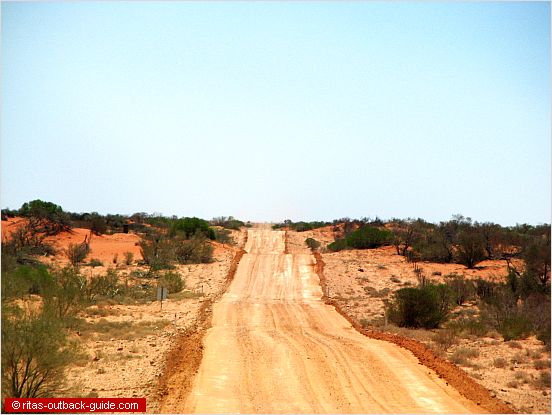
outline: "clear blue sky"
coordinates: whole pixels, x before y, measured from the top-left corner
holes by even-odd
[[[443,220],[458,212],[477,220],[505,224],[550,222],[551,201],[550,3],[373,3],[369,2],[141,3],[2,3],[2,103],[1,206],[15,208],[35,198],[56,202],[69,211],[110,213],[157,212],[205,217],[232,215],[249,220],[330,219],[346,216],[421,217],[431,221]]]

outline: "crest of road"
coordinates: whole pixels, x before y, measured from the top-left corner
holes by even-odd
[[[332,307],[323,302],[319,278],[314,271],[314,257],[307,252],[298,254],[285,254],[285,232],[262,228],[249,229],[245,254],[240,261],[235,277],[228,290],[214,306],[212,326],[204,337],[204,355],[190,393],[179,411],[202,413],[454,413],[481,412],[481,408],[462,396],[429,369],[419,363],[412,353],[388,342],[368,338],[359,333]]]

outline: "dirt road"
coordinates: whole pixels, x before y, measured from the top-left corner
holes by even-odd
[[[466,399],[418,361],[410,352],[390,343],[367,338],[354,330],[349,323],[330,306],[324,304],[318,277],[313,271],[313,257],[309,254],[285,254],[285,232],[259,228],[249,229],[246,252],[239,265],[233,282],[219,302],[214,305],[212,328],[206,333],[203,359],[191,391],[182,408],[169,408],[179,412],[214,413],[226,412],[267,413],[451,413],[481,412],[481,408]]]

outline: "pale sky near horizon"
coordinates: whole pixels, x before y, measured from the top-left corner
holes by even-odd
[[[508,224],[550,222],[551,198],[550,3],[493,3],[255,2],[251,3],[135,2],[2,3],[1,207],[17,208],[36,197],[57,203],[70,212],[131,213],[141,211],[209,218],[226,214],[253,221],[326,220],[343,217],[421,217],[430,221],[446,220],[458,212],[475,220]]]

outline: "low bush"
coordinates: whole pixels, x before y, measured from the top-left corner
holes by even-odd
[[[390,321],[396,324],[400,327],[425,328],[436,328],[448,319],[452,301],[451,294],[448,287],[443,284],[435,285],[429,284],[422,287],[412,288],[403,288],[396,291],[393,300],[389,303],[387,312]]]
[[[1,286],[2,298],[4,301],[10,299],[20,298],[24,295],[33,294],[43,295],[53,284],[53,279],[45,266],[41,265],[36,266],[22,265],[10,271],[2,269],[2,277]]]
[[[166,287],[169,293],[177,293],[181,291],[185,288],[185,282],[179,273],[175,272],[166,272],[161,274],[159,280],[159,286]]]
[[[121,290],[117,273],[114,269],[108,269],[106,274],[91,277],[87,282],[85,290],[88,302],[93,302],[99,297],[114,298]]]
[[[454,302],[458,305],[462,305],[467,301],[472,300],[475,296],[475,286],[473,282],[465,279],[463,275],[454,274],[450,274],[445,276],[445,282],[451,289],[454,295]]]
[[[82,262],[83,262],[86,257],[90,251],[89,245],[85,241],[84,243],[76,244],[70,243],[66,251],[65,252],[67,257],[72,265],[77,265]]]
[[[166,234],[161,232],[156,232],[146,236],[139,242],[141,254],[145,263],[153,270],[169,269],[174,268],[172,263],[175,259],[174,246],[174,242],[170,240]]]
[[[315,239],[313,238],[307,238],[305,241],[306,245],[312,250],[314,250],[318,249],[321,245],[321,243]]]
[[[449,323],[448,327],[460,334],[464,334],[473,335],[480,337],[486,336],[489,330],[486,324],[478,318],[459,318]]]
[[[214,240],[215,236],[214,230],[210,227],[208,222],[202,219],[195,217],[184,217],[173,222],[171,226],[170,231],[171,237],[181,232],[186,239],[187,239],[198,233],[202,234],[209,239]]]
[[[175,252],[176,261],[182,264],[203,263],[207,263],[212,262],[213,258],[212,257],[213,249],[211,245],[202,234],[196,234],[191,239],[178,241]]]
[[[87,265],[92,267],[103,266],[103,262],[97,259],[90,259],[90,260]]]
[[[451,361],[457,364],[467,365],[469,359],[474,358],[479,356],[479,352],[476,349],[464,347],[461,347],[454,351],[450,358]]]
[[[534,368],[538,370],[550,369],[550,361],[548,360],[537,360],[533,362]]]
[[[38,262],[35,257],[40,255],[45,256],[53,255],[57,252],[51,245],[45,242],[46,234],[37,232],[29,223],[13,231],[10,236],[2,239],[2,259],[10,257],[14,259],[19,264],[35,264]]]
[[[346,239],[347,245],[356,249],[369,249],[391,244],[392,240],[392,233],[384,229],[379,229],[375,227],[368,226],[364,226],[352,232]]]
[[[219,228],[214,230],[215,236],[215,240],[218,242],[225,244],[235,244],[235,242],[231,235],[231,232],[227,229],[223,229]]]
[[[80,274],[77,268],[69,266],[61,269],[53,269],[51,272],[53,283],[45,292],[44,299],[44,308],[48,310],[61,319],[75,315],[83,307],[86,302],[86,289],[87,285],[86,278]]]
[[[542,371],[541,373],[540,371],[538,378],[533,382],[534,386],[540,389],[550,389],[551,383],[551,376],[550,371]]]
[[[327,247],[329,251],[336,252],[349,248],[345,239],[338,239],[333,242],[329,244],[328,245]]]
[[[506,341],[516,339],[523,339],[527,337],[531,334],[532,328],[531,323],[525,316],[518,314],[508,317],[504,318],[498,325],[497,329]]]
[[[38,314],[32,314],[17,312],[9,312],[4,308],[2,315],[1,339],[2,381],[2,393],[3,397],[26,398],[48,397],[59,395],[64,378],[64,370],[73,358],[73,351],[67,339],[66,332],[60,319],[56,316],[44,310]]]
[[[211,222],[214,225],[223,227],[227,229],[238,230],[242,227],[247,225],[244,222],[234,218],[233,216],[226,217],[222,216],[222,217],[213,218]]]
[[[433,341],[438,344],[441,349],[446,351],[452,346],[458,343],[458,339],[454,330],[448,329],[442,329],[437,332],[433,337]]]

